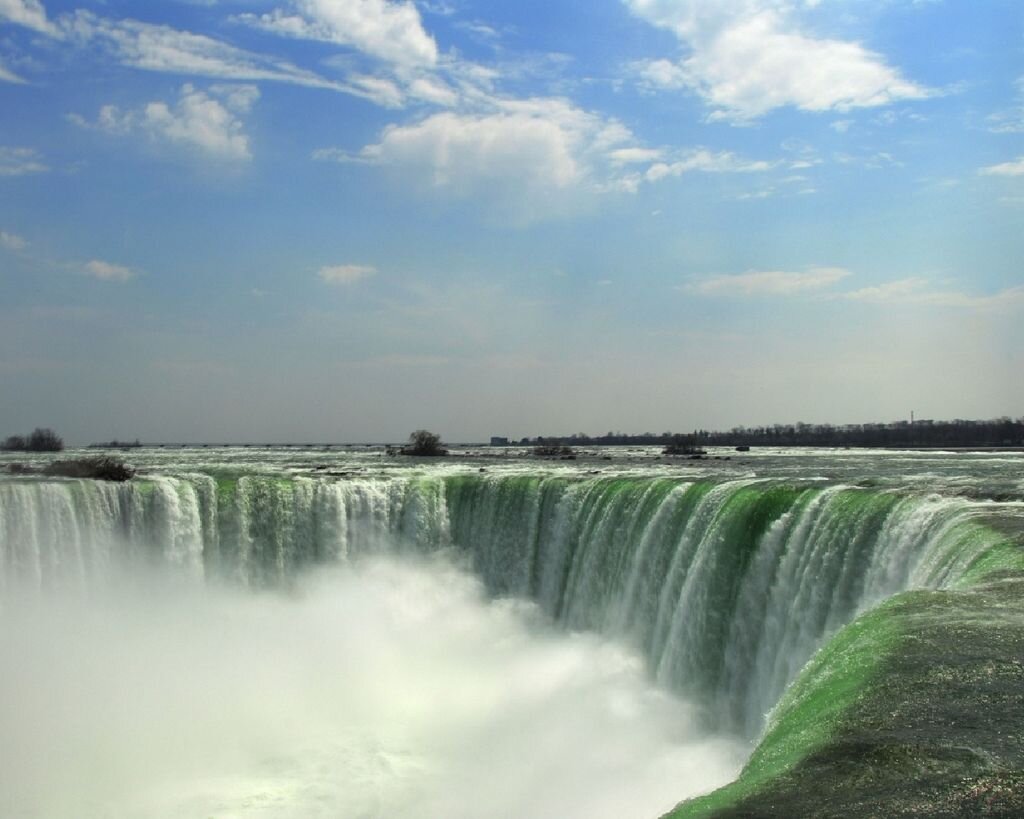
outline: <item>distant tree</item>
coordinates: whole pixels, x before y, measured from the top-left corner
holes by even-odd
[[[52,452],[61,451],[64,447],[62,439],[51,429],[36,428],[27,438],[23,436],[10,436],[0,445],[0,449],[9,451]]]
[[[7,437],[0,446],[0,449],[7,451],[27,451],[27,441],[25,437],[16,435]]]
[[[36,428],[29,437],[28,442],[28,447],[30,451],[39,452],[55,452],[63,450],[64,446],[63,441],[52,429]]]
[[[401,453],[405,455],[430,457],[447,455],[448,451],[441,440],[441,436],[421,428],[410,434],[408,445],[402,448]]]

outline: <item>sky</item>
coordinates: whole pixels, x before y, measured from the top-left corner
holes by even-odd
[[[75,445],[117,438],[150,441],[397,441],[424,427],[453,442],[554,434],[724,429],[744,425],[996,417],[1024,415],[1024,11],[1015,0],[522,0],[0,0],[0,437],[49,425]]]

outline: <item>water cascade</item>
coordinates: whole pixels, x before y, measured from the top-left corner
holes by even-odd
[[[162,564],[190,577],[208,576],[254,587],[280,586],[306,566],[338,563],[357,556],[449,550],[467,560],[492,596],[530,598],[564,628],[592,630],[622,639],[642,653],[655,680],[701,703],[706,725],[754,739],[785,688],[821,644],[861,612],[904,589],[951,587],[1003,540],[983,523],[992,506],[956,497],[814,482],[746,478],[716,481],[650,477],[468,476],[349,479],[188,473],[115,484],[80,480],[0,482],[0,595],[13,583],[46,589],[89,588],[115,563]]]

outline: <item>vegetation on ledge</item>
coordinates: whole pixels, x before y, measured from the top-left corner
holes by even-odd
[[[119,482],[129,481],[134,475],[136,471],[118,458],[107,456],[98,456],[71,460],[56,461],[46,466],[42,471],[44,475],[60,477],[81,478]]]

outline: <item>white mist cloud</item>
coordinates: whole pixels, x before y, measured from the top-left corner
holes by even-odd
[[[459,816],[527,817],[584,816],[594,819],[661,815],[681,799],[728,781],[737,772],[746,745],[701,732],[688,705],[651,686],[636,655],[592,635],[555,633],[531,604],[487,600],[478,581],[445,564],[377,559],[301,580],[286,593],[252,592],[123,573],[92,595],[70,587],[24,600],[7,587],[0,636],[5,664],[0,680],[0,790],[10,816],[212,816],[336,817],[399,816],[442,819]],[[117,544],[95,543],[117,555]]]
[[[374,266],[354,264],[344,264],[322,267],[318,272],[318,276],[324,281],[330,284],[343,285],[348,285],[377,274],[377,270]]]
[[[831,286],[851,275],[850,271],[836,267],[814,267],[802,272],[778,271],[750,271],[740,274],[711,276],[698,280],[685,288],[704,295],[715,296],[787,296],[822,290]]]
[[[675,34],[689,54],[677,62],[661,59],[643,61],[633,66],[643,84],[656,89],[695,89],[713,109],[711,118],[741,121],[755,119],[783,105],[810,111],[844,110],[885,105],[900,99],[919,99],[929,96],[929,90],[903,78],[897,70],[887,65],[883,57],[857,43],[811,36],[800,30],[794,5],[786,0],[723,0],[713,3],[702,0],[623,0],[635,15]]]

